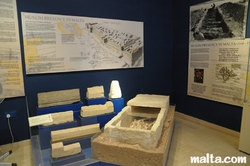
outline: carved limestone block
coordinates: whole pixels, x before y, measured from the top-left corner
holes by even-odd
[[[100,127],[99,123],[96,124],[88,125],[77,127],[65,129],[59,130],[51,131],[51,141],[52,143],[59,142],[68,141],[83,138],[89,136],[91,136],[95,134],[100,132]]]
[[[103,98],[104,96],[104,90],[103,86],[93,86],[95,87],[91,87],[87,88],[86,96],[88,99],[97,98]]]
[[[165,121],[166,117],[169,107],[169,96],[155,95],[142,95],[144,96],[138,95],[133,99],[128,102],[130,105],[123,108],[121,112],[120,112],[105,125],[104,130],[104,135],[105,139],[112,141],[116,141],[120,142],[135,145],[133,144],[138,144],[142,147],[146,149],[153,149],[157,146],[162,132],[163,122]],[[141,128],[134,127],[134,121],[142,121],[143,120],[145,125],[140,127]],[[147,128],[144,126],[151,126]]]
[[[51,118],[52,116],[53,121],[48,123],[43,124],[43,126],[48,126],[53,125],[60,124],[68,122],[70,122],[74,121],[73,111],[72,110],[68,111],[55,113],[51,113]]]
[[[133,106],[148,107],[154,107],[159,108],[168,107],[169,103],[169,96],[162,95],[148,94],[138,94],[137,96],[132,99],[127,102],[127,105]]]
[[[84,117],[92,116],[97,115],[108,113],[110,113],[114,112],[114,107],[112,102],[110,101],[108,101],[103,105],[100,104],[98,105],[82,106],[81,109],[81,116]]]
[[[37,95],[38,99],[38,108],[42,108],[46,107],[62,105],[75,103],[80,101],[80,94],[79,89],[73,89],[69,90],[63,90],[47,92],[38,93]]]
[[[57,158],[69,156],[77,154],[81,152],[82,150],[79,142],[71,144],[64,146],[62,142],[57,142],[59,143],[53,143],[51,144],[52,152],[52,158]]]

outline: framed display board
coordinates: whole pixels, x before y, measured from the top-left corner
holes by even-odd
[[[95,70],[107,69],[130,68],[144,67],[143,38],[143,22],[128,21],[120,20],[83,17],[74,16],[28,13],[22,12],[23,41],[24,43],[26,74],[31,74],[50,73],[76,71]]]

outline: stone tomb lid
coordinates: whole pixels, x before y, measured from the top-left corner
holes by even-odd
[[[137,94],[136,96],[127,102],[127,105],[130,106],[146,107],[163,108],[167,107],[169,104],[169,96],[163,95],[147,94]]]

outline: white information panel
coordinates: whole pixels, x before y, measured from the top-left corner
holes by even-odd
[[[190,43],[189,48],[189,60],[188,83],[188,95],[194,96],[221,102],[238,106],[242,106],[244,101],[245,96],[245,92],[247,69],[248,65],[249,45],[249,40],[226,40],[224,41],[220,41],[196,43]]]
[[[202,98],[238,106],[243,106],[246,81],[247,69],[249,50],[249,40],[245,39],[248,1],[230,0],[211,0],[190,7],[190,18],[189,41],[189,60],[188,83],[188,95]]]
[[[24,96],[24,88],[22,68],[20,48],[20,43],[18,23],[17,13],[16,0],[7,0],[5,1],[0,1],[0,78],[3,83],[3,89],[5,93],[5,98]],[[0,94],[3,92],[0,88]]]
[[[127,21],[119,20],[72,16],[30,13],[21,12],[22,20],[23,36],[25,55],[26,74],[52,73],[59,72],[94,70],[106,69],[129,68],[144,67],[143,40],[143,22]]]

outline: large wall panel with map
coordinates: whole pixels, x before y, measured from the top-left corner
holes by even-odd
[[[21,14],[22,22],[25,64],[26,70],[26,74],[36,74],[62,72],[109,69],[132,68],[137,68],[144,67],[143,34],[143,22],[121,20],[85,17],[60,15],[55,15],[23,12]]]

